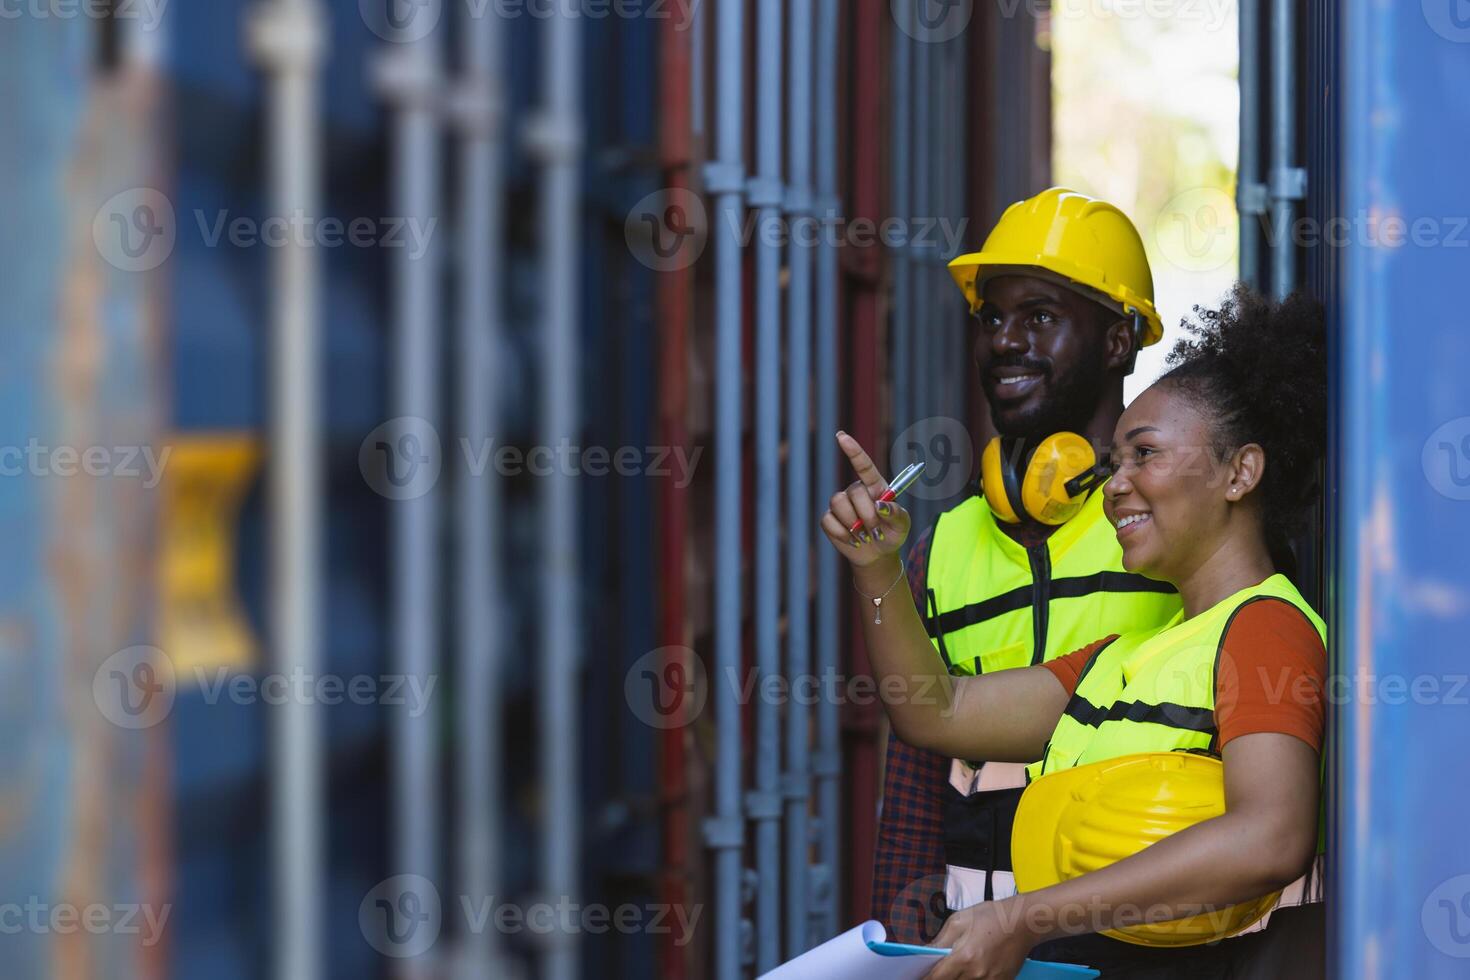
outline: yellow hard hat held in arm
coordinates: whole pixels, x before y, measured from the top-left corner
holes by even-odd
[[[1223,763],[1211,756],[1182,751],[1135,754],[1058,771],[1036,779],[1024,791],[1015,817],[1011,856],[1018,890],[1029,893],[1084,875],[1130,856],[1168,836],[1225,812]],[[1178,947],[1203,944],[1234,935],[1259,920],[1276,904],[1280,891],[1256,899],[1176,920],[1107,930],[1103,934],[1133,944],[1158,947]]]
[[[1137,314],[1143,321],[1141,347],[1160,341],[1164,327],[1154,304],[1154,288],[1150,268],[1141,237],[1132,222],[1115,206],[1064,188],[1051,188],[1029,199],[1010,205],[989,235],[980,252],[963,254],[949,263],[950,272],[969,302],[971,311],[977,313],[983,300],[983,282],[996,276],[1012,274],[1031,275],[1056,280],[1124,314]]]

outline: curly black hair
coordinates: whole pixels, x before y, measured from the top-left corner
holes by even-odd
[[[1261,485],[1267,536],[1274,550],[1299,530],[1317,491],[1317,480],[1327,438],[1327,361],[1325,315],[1319,302],[1299,292],[1278,303],[1239,283],[1216,311],[1194,307],[1196,323],[1181,324],[1195,336],[1179,341],[1167,357],[1168,370],[1158,381],[1185,391],[1213,423],[1216,436],[1214,451],[1223,460],[1244,444],[1257,443],[1263,448],[1267,462]]]

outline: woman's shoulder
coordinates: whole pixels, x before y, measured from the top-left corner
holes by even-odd
[[[1255,732],[1277,732],[1295,735],[1320,750],[1324,720],[1322,695],[1328,661],[1322,637],[1304,609],[1283,598],[1266,597],[1243,605],[1233,616],[1222,637],[1216,661],[1216,714],[1221,746],[1238,736]]]
[[[1222,644],[1252,636],[1257,642],[1272,643],[1287,642],[1307,648],[1326,651],[1319,623],[1309,606],[1298,596],[1284,596],[1267,594],[1252,597],[1242,602],[1231,611],[1221,639]]]

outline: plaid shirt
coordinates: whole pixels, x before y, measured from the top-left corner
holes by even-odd
[[[942,792],[949,779],[951,760],[941,754],[908,746],[890,733],[889,737],[873,881],[871,917],[885,924],[890,941],[919,944],[931,943],[947,915],[945,896],[946,863],[944,857]],[[933,533],[932,526],[913,544],[905,566],[915,605],[923,616],[928,604],[924,586]],[[1003,531],[1023,546],[1032,547],[1045,541],[1055,529],[1046,525],[1000,525]]]

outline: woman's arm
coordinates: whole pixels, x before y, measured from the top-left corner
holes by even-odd
[[[1316,749],[1295,737],[1274,732],[1242,736],[1224,745],[1226,813],[1183,830],[1122,861],[1059,885],[968,909],[951,917],[934,943],[956,950],[930,973],[927,980],[1013,975],[1032,947],[1045,940],[1197,914],[1256,898],[1284,887],[1305,872],[1315,855],[1318,823],[1319,759]]]
[[[895,591],[883,603],[881,624],[864,607],[861,626],[880,693],[896,734],[907,743],[955,758],[1010,762],[1030,762],[1039,759],[1066,706],[1068,694],[1051,671],[1039,666],[959,678],[951,677],[930,641],[909,595]],[[854,583],[866,595],[879,594],[892,580],[898,568],[896,559],[853,569]]]
[[[881,513],[875,500],[888,486],[868,455],[852,437],[843,433],[837,438],[860,480],[833,496],[820,524],[834,546],[851,563],[855,587],[869,598],[887,593],[881,606],[881,624],[870,601],[862,603],[860,621],[881,697],[897,734],[908,744],[954,757],[1026,763],[1039,758],[1066,705],[1067,693],[1052,673],[1041,666],[960,679],[951,678],[926,633],[908,590],[902,583],[903,570],[898,554],[910,529],[909,515],[897,502],[885,504]],[[854,541],[847,529],[860,518],[867,530],[867,541]]]

